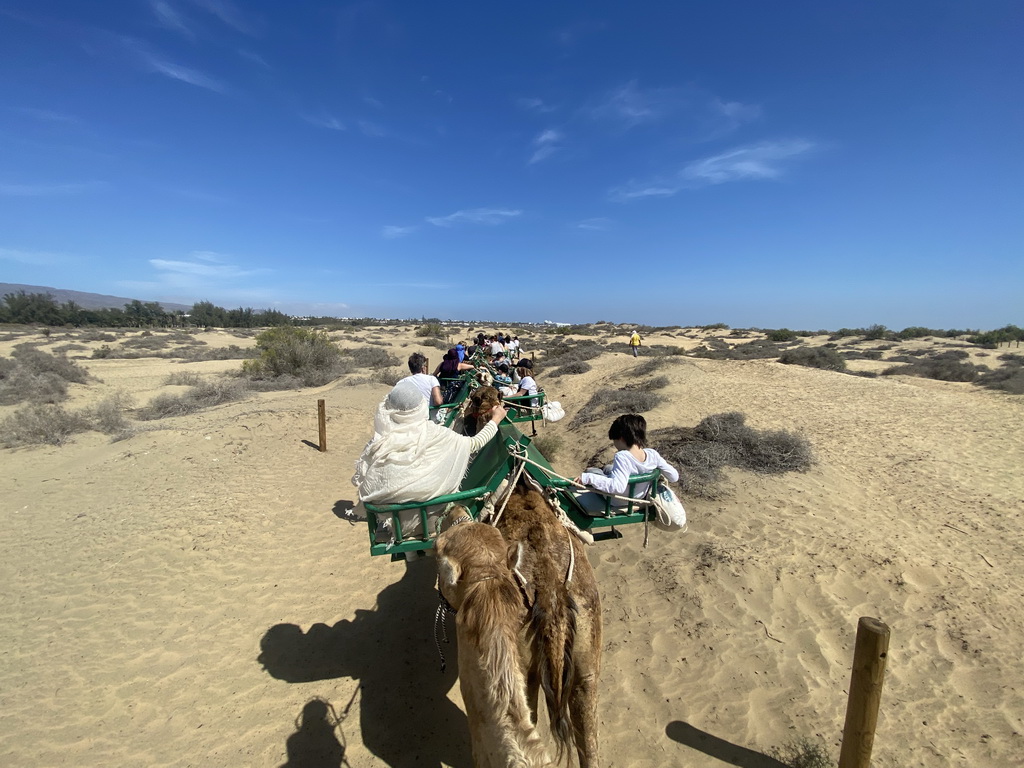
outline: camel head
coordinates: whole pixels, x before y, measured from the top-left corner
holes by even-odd
[[[507,548],[503,536],[492,526],[474,522],[465,522],[451,526],[440,534],[435,541],[437,560],[439,589],[451,606],[457,610],[461,607],[468,588],[479,582],[495,579],[511,579],[511,571],[507,562]],[[457,507],[448,515],[449,519],[458,519]]]

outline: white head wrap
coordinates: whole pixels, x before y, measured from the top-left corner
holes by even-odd
[[[402,380],[379,405],[375,416],[373,436],[357,461],[353,484],[357,486],[360,501],[376,503],[399,503],[428,500],[457,490],[468,467],[472,439],[435,424],[427,418],[427,400],[412,381]]]

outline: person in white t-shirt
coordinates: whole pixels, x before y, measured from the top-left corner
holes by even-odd
[[[516,365],[516,370],[520,378],[518,385],[518,390],[510,393],[512,397],[529,395],[534,396],[538,394],[539,388],[536,381],[533,377],[533,367],[531,359],[522,359]],[[533,398],[530,402],[530,406],[538,406],[537,398]]]
[[[427,373],[427,358],[419,353],[413,353],[407,362],[412,375],[403,378],[401,381],[412,381],[423,394],[429,406],[438,407],[444,402],[438,378]]]
[[[604,469],[590,468],[576,478],[576,482],[607,494],[626,495],[630,475],[649,473],[657,468],[668,481],[677,482],[679,478],[678,470],[663,459],[657,451],[646,447],[646,421],[643,416],[636,414],[624,414],[615,419],[609,429],[608,436],[617,450],[612,464]],[[607,496],[591,491],[578,493],[577,498],[586,511],[595,515],[604,514]],[[649,483],[640,483],[633,490],[632,498],[643,498],[649,490]],[[625,507],[630,503],[626,500],[611,498],[611,507]]]

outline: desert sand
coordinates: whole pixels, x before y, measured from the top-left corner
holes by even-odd
[[[436,600],[431,562],[407,565],[369,556],[366,526],[344,517],[356,497],[349,479],[387,384],[340,382],[316,389],[264,393],[189,415],[136,424],[136,434],[116,442],[98,433],[79,434],[67,445],[0,450],[0,764],[11,766],[354,766],[469,766],[468,735],[449,645],[447,673],[441,674],[432,625]],[[1024,399],[962,384],[898,376],[870,379],[767,361],[681,359],[670,368],[665,403],[645,415],[651,427],[693,426],[705,415],[740,410],[753,427],[792,430],[809,438],[818,461],[809,471],[768,477],[733,470],[727,493],[714,501],[684,498],[690,520],[686,533],[653,532],[646,550],[640,525],[589,549],[603,598],[602,750],[606,766],[778,766],[768,750],[804,738],[818,739],[838,758],[858,617],[878,617],[892,630],[873,764],[877,766],[1019,766],[1024,760]],[[610,350],[585,374],[546,380],[542,355],[537,379],[569,415],[539,430],[563,438],[552,459],[556,469],[571,475],[606,442],[606,420],[573,431],[568,424],[597,387],[627,384],[637,360]],[[74,355],[96,380],[71,387],[71,409],[124,389],[141,406],[157,393],[180,390],[163,383],[170,372],[192,370],[209,377],[240,366],[237,360],[185,363],[161,359],[90,359],[91,342]],[[409,328],[379,330],[380,341],[403,359],[417,349],[440,360]],[[317,398],[328,402],[328,452],[317,451]],[[702,334],[645,338],[647,345],[696,346]],[[253,343],[215,330],[200,335],[210,344]],[[0,354],[9,355],[14,344],[40,335],[0,342]],[[884,361],[860,360],[862,370],[885,368]],[[68,342],[57,332],[44,349]]]

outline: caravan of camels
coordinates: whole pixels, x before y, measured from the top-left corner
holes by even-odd
[[[616,526],[641,523],[679,529],[654,507],[662,468],[629,476],[625,493],[593,493],[602,509],[582,503],[578,482],[559,476],[517,425],[543,420],[560,418],[560,406],[545,401],[544,391],[523,384],[533,371],[530,360],[517,362],[510,387],[494,388],[507,369],[481,344],[460,370],[451,365],[457,385],[445,387],[450,394],[440,405],[429,400],[433,387],[417,354],[410,359],[411,375],[399,382],[377,409],[373,436],[358,462],[354,481],[366,512],[372,554],[413,561],[431,553],[436,554],[441,622],[445,612],[455,613],[460,684],[467,713],[474,764],[479,767],[554,765],[552,754],[539,729],[538,706],[541,691],[556,761],[575,751],[581,768],[598,766],[598,684],[601,662],[601,606],[595,576],[583,546],[597,539],[619,537]]]

